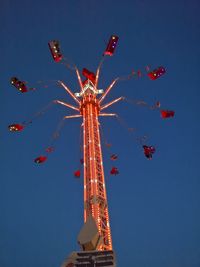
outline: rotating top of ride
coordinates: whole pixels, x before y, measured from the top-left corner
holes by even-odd
[[[100,112],[100,108],[99,101],[96,97],[98,94],[102,94],[104,92],[102,89],[98,89],[96,88],[97,84],[96,79],[96,75],[92,72],[85,68],[83,68],[82,73],[82,75],[86,78],[82,83],[82,87],[80,92],[79,93],[75,93],[75,96],[79,98],[82,98],[80,102],[81,102],[80,109],[81,114],[83,114],[83,108],[85,108],[87,104],[93,104],[97,109],[98,114]]]
[[[76,97],[86,97],[90,95],[96,97],[97,94],[102,94],[103,92],[103,90],[101,89],[99,90],[95,87],[97,87],[97,82],[96,75],[92,72],[85,68],[83,68],[82,73],[82,75],[86,78],[82,83],[82,88],[81,92],[75,94]]]
[[[68,68],[76,72],[80,87],[80,92],[75,93],[69,88],[62,81],[58,81],[58,84],[63,87],[76,103],[76,106],[59,100],[54,100],[40,111],[34,114],[31,118],[20,123],[13,123],[8,126],[9,132],[21,132],[37,118],[42,115],[54,104],[59,104],[78,112],[78,113],[67,116],[65,116],[58,125],[57,129],[53,135],[51,145],[46,149],[45,153],[35,159],[35,163],[44,163],[47,159],[47,153],[51,153],[54,149],[53,144],[58,137],[62,126],[65,119],[78,118],[82,117],[85,113],[87,119],[91,121],[92,116],[115,116],[122,125],[122,126],[127,128],[129,132],[135,131],[137,129],[126,127],[126,125],[116,113],[107,113],[103,111],[114,104],[125,99],[126,101],[135,105],[141,105],[150,109],[159,111],[162,119],[166,119],[174,117],[175,111],[161,108],[161,104],[159,100],[152,106],[142,100],[129,100],[122,96],[107,103],[102,104],[107,95],[109,94],[113,86],[119,81],[131,79],[133,77],[140,78],[143,76],[144,72],[140,70],[132,70],[129,75],[115,78],[109,86],[104,90],[98,88],[98,82],[100,70],[106,57],[109,56],[113,56],[118,43],[119,37],[115,35],[111,35],[111,36],[105,50],[104,50],[102,58],[95,73],[92,72],[85,68],[82,69],[83,80],[81,79],[78,68],[67,60],[62,53],[59,42],[58,40],[53,40],[48,43],[53,60],[57,63],[64,64]],[[31,91],[36,90],[37,88],[29,86],[28,82],[14,76],[10,80],[11,85],[21,94]],[[156,80],[165,74],[166,70],[162,65],[153,69],[149,66],[145,66],[145,75],[151,80]],[[144,155],[148,159],[152,159],[152,156],[155,152],[155,147],[147,145],[146,138],[136,136],[137,140],[143,148]],[[110,174],[115,175],[119,174],[117,167],[112,167]],[[78,178],[81,174],[79,169],[74,172],[74,176]],[[119,156],[112,154],[110,158],[114,161]],[[84,160],[81,158],[81,164],[84,164]],[[38,83],[45,83],[42,81],[38,81]],[[44,87],[47,88],[46,81]],[[56,81],[49,81],[54,83]]]

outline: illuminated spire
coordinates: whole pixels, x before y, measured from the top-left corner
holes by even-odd
[[[103,94],[103,90],[97,89],[95,82],[90,80],[89,78],[82,82],[77,68],[76,70],[78,79],[80,86],[80,92],[73,94],[69,88],[62,82],[60,83],[75,101],[79,104],[78,108],[66,103],[57,100],[57,103],[64,105],[75,110],[79,109],[80,113],[64,117],[67,118],[83,117],[83,121],[82,125],[83,129],[83,154],[84,163],[83,161],[84,173],[84,223],[91,216],[94,218],[101,238],[101,245],[96,249],[101,250],[112,250],[112,242],[107,199],[103,163],[100,133],[99,126],[100,124],[98,118],[100,116],[118,116],[113,113],[100,113],[100,111],[123,99],[123,96],[102,106],[100,105],[118,79],[114,80]],[[97,95],[102,93],[102,95],[98,100]]]

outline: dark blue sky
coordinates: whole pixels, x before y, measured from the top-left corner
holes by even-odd
[[[175,118],[168,120],[161,120],[159,112],[122,102],[107,110],[118,113],[130,127],[136,127],[138,135],[148,134],[148,144],[156,146],[156,152],[151,162],[144,157],[141,147],[115,119],[109,118],[100,119],[105,136],[112,145],[111,152],[119,154],[119,158],[116,164],[121,174],[112,178],[109,173],[112,164],[104,147],[104,161],[113,243],[119,267],[133,266],[142,267],[200,267],[200,219],[199,206],[200,202],[199,143],[200,130],[199,123],[199,99],[200,19],[199,12],[200,4],[198,0],[157,1],[139,0],[121,1],[63,0],[59,1],[1,0],[0,18],[1,48],[0,82],[1,118],[0,132],[1,142],[0,215],[0,267],[58,267],[70,251],[78,249],[76,239],[83,222],[83,179],[75,180],[72,173],[78,168],[80,155],[79,150],[80,119],[66,121],[55,149],[44,165],[37,166],[32,160],[44,152],[57,125],[62,116],[74,113],[61,106],[55,106],[44,115],[36,120],[20,134],[12,134],[7,131],[7,125],[16,122],[22,122],[53,100],[58,99],[73,103],[64,90],[53,83],[45,82],[50,85],[47,89],[39,85],[37,81],[63,80],[75,92],[79,90],[75,74],[62,65],[53,62],[47,44],[49,40],[56,39],[60,40],[62,52],[81,69],[85,67],[91,70],[96,69],[107,41],[111,34],[117,34],[120,38],[114,57],[106,59],[102,69],[99,84],[100,88],[105,88],[115,77],[128,74],[131,70],[144,69],[147,64],[153,67],[163,65],[167,71],[166,75],[155,81],[149,80],[146,75],[141,78],[118,83],[107,100],[120,96],[125,96],[130,99],[141,99],[151,104],[159,100],[163,108],[175,110]],[[13,75],[28,81],[30,86],[34,86],[38,89],[22,95],[8,83]]]

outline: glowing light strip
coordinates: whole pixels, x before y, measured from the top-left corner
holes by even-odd
[[[99,77],[100,70],[103,63],[105,59],[105,57],[103,57],[100,62],[96,72],[96,76],[95,87],[97,89]]]
[[[84,206],[84,222],[86,222],[87,216],[87,186],[86,173],[86,169],[88,166],[86,164],[86,158],[87,160],[86,153],[86,144],[87,146],[86,137],[86,123],[85,116],[86,118],[85,112],[85,108],[83,108],[83,140],[84,150],[83,154],[84,152],[83,158],[84,156],[84,205],[86,204],[86,207]]]
[[[85,178],[86,194],[86,203],[89,203],[90,197],[90,190],[91,186],[90,181],[90,164],[89,160],[90,156],[89,151],[89,138],[88,134],[89,128],[88,116],[87,107],[86,105],[85,112],[85,131],[85,156],[86,160],[85,161],[87,165],[85,167]],[[89,215],[89,209],[87,205],[86,210],[86,220]]]
[[[96,151],[95,146],[94,129],[94,125],[97,114],[96,116],[95,111],[95,106],[92,104],[90,104],[91,112],[91,119],[92,123],[91,127],[92,135],[92,142],[91,144],[93,152],[93,156],[92,165],[93,165],[94,181],[97,181],[97,177],[96,164]],[[95,203],[95,217],[97,225],[98,227],[98,220],[99,216],[98,214],[99,212],[98,207],[98,203]],[[94,193],[96,198],[98,197],[97,184],[97,182],[94,182]]]
[[[104,171],[103,165],[101,145],[100,139],[100,135],[99,131],[97,131],[99,143],[100,144],[99,149],[100,155],[100,159],[102,163],[101,165],[102,179],[103,184],[105,184]],[[109,244],[108,247],[109,250],[112,250],[112,244],[111,233],[110,226],[108,226],[107,225],[106,230],[108,237]],[[109,223],[108,204],[105,208],[106,216],[106,222]],[[105,186],[103,188],[106,202],[107,204],[107,197],[106,190]],[[98,118],[97,116],[97,125],[99,125]],[[99,127],[98,128],[99,130]]]
[[[120,102],[118,101],[123,100],[126,98],[122,97],[120,97],[102,106],[101,109],[102,110],[114,104],[115,103]]]
[[[114,116],[118,117],[118,115],[114,113],[100,113],[99,116]]]
[[[99,100],[99,105],[101,103],[110,91],[119,78],[116,78],[110,85],[106,90],[105,92]]]
[[[70,108],[74,110],[80,111],[79,110],[79,109],[75,107],[74,106],[67,103],[63,102],[59,100],[58,100],[53,101],[57,104],[60,104]]]
[[[96,191],[99,198],[99,192],[97,184],[98,183],[99,185],[99,181],[100,183],[97,173],[98,175],[97,164],[97,152],[99,152],[100,145],[100,141],[98,137],[99,126],[98,123],[98,113],[96,105],[94,108],[95,108],[95,116],[94,123],[96,127],[97,133],[96,132],[98,142],[97,145],[97,149],[95,146],[95,169],[97,182],[96,185]],[[97,224],[100,234],[101,232],[101,226],[100,209],[100,203],[98,203],[97,214]]]
[[[99,66],[96,73],[96,78],[95,87],[97,91],[99,77],[100,67],[101,66]]]
[[[58,81],[62,86],[69,94],[80,106],[80,102],[75,96],[72,92],[62,81]]]
[[[85,150],[85,154],[87,162],[86,169],[86,178],[85,176],[86,182],[86,202],[90,204],[90,194],[91,194],[90,190],[92,190],[90,178],[90,162],[89,157],[90,159],[89,148],[89,126],[88,117],[87,106],[85,109],[85,142],[86,143]],[[88,206],[87,205],[86,214],[86,218],[90,215],[90,211]]]
[[[90,141],[88,143],[88,148],[89,152],[88,150],[89,158],[89,181],[91,189],[91,192],[90,197],[94,195],[93,189],[92,178],[93,178],[92,175],[93,175],[91,166],[91,162],[90,160],[92,156],[91,145],[91,130],[90,113],[90,109],[89,109],[90,107],[88,102],[86,105],[86,115],[88,123],[88,137],[85,138],[88,138],[89,136],[89,140],[86,141]],[[92,203],[91,207],[92,205],[92,214],[94,217],[94,206]],[[89,200],[90,202],[90,199]]]
[[[90,105],[90,113],[91,129],[91,144],[92,156],[91,163],[92,173],[93,177],[92,177],[94,181],[93,186],[93,195],[95,198],[96,199],[97,194],[96,189],[96,185],[95,180],[96,176],[95,169],[95,159],[94,142],[94,135],[93,130],[94,132],[93,125],[94,121],[93,116],[93,106],[90,102],[89,107]],[[94,203],[94,208],[95,222],[97,217],[96,203]]]
[[[82,92],[83,90],[82,81],[80,77],[79,71],[77,67],[75,67],[76,72],[79,83],[81,90]]]
[[[66,116],[62,119],[66,119],[75,118],[82,117],[82,115],[72,115],[70,116]]]

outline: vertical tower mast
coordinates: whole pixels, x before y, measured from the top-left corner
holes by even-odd
[[[84,222],[86,223],[89,216],[92,216],[96,223],[101,241],[97,244],[96,250],[101,250],[112,251],[112,242],[109,218],[108,207],[106,192],[104,173],[99,126],[99,116],[116,116],[116,114],[110,113],[102,113],[101,111],[123,99],[123,97],[118,98],[104,105],[101,104],[118,79],[115,79],[109,86],[104,93],[103,90],[97,90],[99,67],[97,71],[97,75],[88,71],[89,70],[84,69],[84,75],[87,79],[82,82],[77,67],[76,72],[81,90],[79,93],[73,94],[69,88],[64,83],[60,81],[59,82],[73,99],[79,104],[79,108],[73,106],[69,104],[57,100],[56,103],[64,105],[72,109],[80,112],[81,113],[70,116],[65,116],[66,119],[70,118],[83,117],[83,121],[82,125],[83,129],[84,177]],[[97,98],[97,94],[101,94],[103,93],[102,97]]]
[[[84,160],[84,221],[86,221],[89,215],[92,215],[95,220],[100,234],[102,239],[102,244],[99,250],[112,250],[112,243],[107,200],[104,173],[101,145],[98,116],[99,116],[100,108],[99,101],[96,97],[95,92],[88,88],[83,94],[83,98],[81,102],[81,111],[83,118],[83,128]]]

